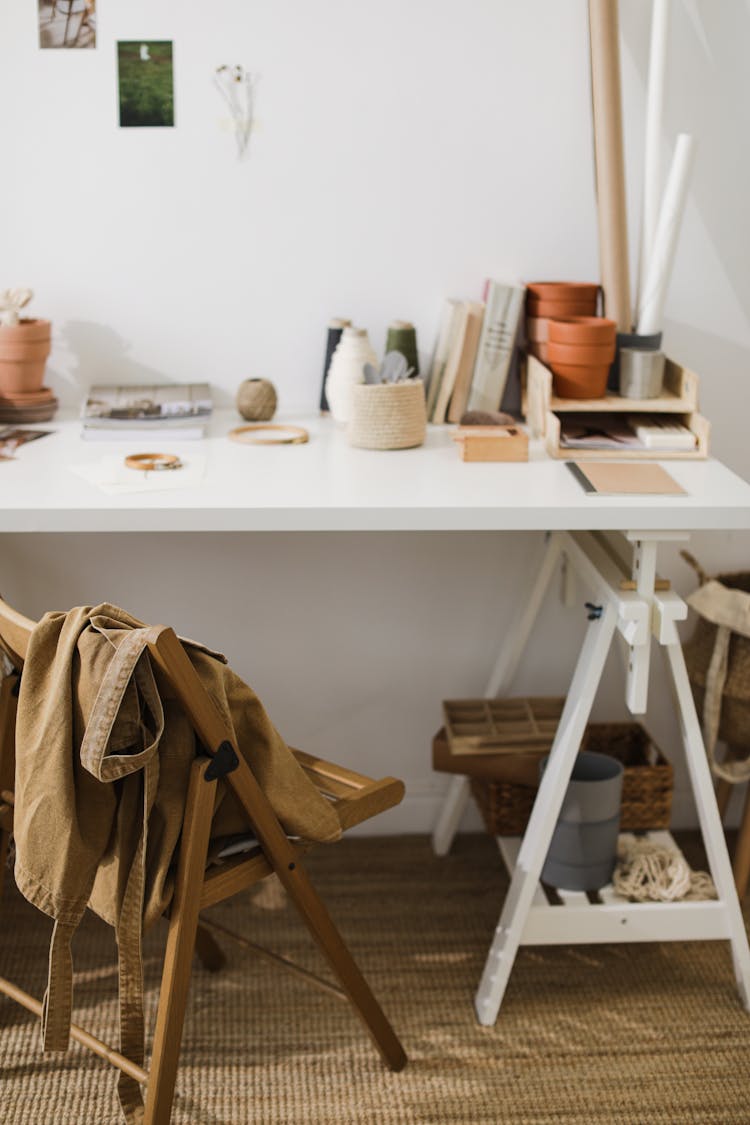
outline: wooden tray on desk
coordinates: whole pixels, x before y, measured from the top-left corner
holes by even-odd
[[[560,697],[525,697],[512,699],[477,699],[447,700],[443,702],[446,735],[453,755],[498,754],[512,754],[530,750],[550,750],[565,701]]]
[[[698,412],[698,378],[695,373],[667,358],[665,366],[664,393],[655,399],[629,399],[610,393],[599,399],[583,400],[561,398],[553,394],[552,372],[534,356],[528,355],[524,409],[533,437],[543,437],[547,452],[552,458],[570,460],[685,460],[706,459],[709,450],[710,422]],[[561,415],[568,414],[604,413],[669,414],[695,434],[697,444],[693,450],[623,449],[587,449],[562,447],[560,443]]]

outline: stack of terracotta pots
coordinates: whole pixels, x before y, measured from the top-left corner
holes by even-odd
[[[39,319],[22,319],[14,325],[0,325],[0,424],[48,421],[54,414],[58,404],[53,392],[43,384],[46,361],[51,349],[51,325],[49,320]]]
[[[610,368],[615,358],[616,342],[616,325],[614,321],[596,316],[599,286],[594,283],[562,282],[540,282],[527,285],[526,310],[527,314],[526,325],[529,352],[546,364],[552,371],[554,393],[560,398],[587,399],[604,397],[606,391]]]
[[[529,351],[543,362],[548,364],[549,319],[558,317],[596,316],[599,285],[592,283],[566,282],[538,282],[528,284],[526,298],[526,329]]]

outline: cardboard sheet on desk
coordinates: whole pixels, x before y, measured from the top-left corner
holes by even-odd
[[[685,489],[677,483],[671,475],[658,464],[647,462],[577,462],[571,461],[565,463],[588,494],[629,495],[633,494],[646,495],[686,495]]]

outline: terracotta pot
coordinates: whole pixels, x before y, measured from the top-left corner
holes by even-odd
[[[575,302],[596,303],[598,297],[599,285],[595,283],[569,282],[534,282],[527,285],[528,293],[537,299],[553,301]]]
[[[558,301],[542,300],[529,296],[526,303],[526,311],[529,316],[536,317],[556,317],[593,316],[596,312],[596,300],[590,300],[576,299],[568,301]]]
[[[615,356],[615,344],[595,344],[561,343],[552,341],[547,345],[549,359],[552,364],[559,363],[573,365],[593,366],[613,363]]]
[[[610,365],[592,366],[584,366],[560,364],[555,364],[553,368],[553,383],[554,393],[562,398],[579,399],[594,399],[604,397],[607,387]]]
[[[593,317],[566,317],[562,318],[552,318],[549,323],[549,341],[557,343],[597,345],[614,343],[616,334],[616,325],[614,321],[605,318]]]
[[[51,349],[51,322],[43,319],[22,319],[17,325],[0,326],[0,396],[38,391],[42,386],[46,361]]]
[[[534,343],[546,343],[548,340],[548,318],[530,317],[526,317],[526,333],[528,341]]]

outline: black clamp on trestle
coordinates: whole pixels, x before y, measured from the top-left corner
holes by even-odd
[[[594,604],[590,602],[586,602],[585,607],[588,612],[587,614],[588,620],[597,620],[601,618],[603,611],[603,606]]]
[[[211,781],[222,778],[237,768],[239,761],[237,754],[229,741],[225,740],[221,743],[212,757],[211,761],[204,774],[206,780]]]

